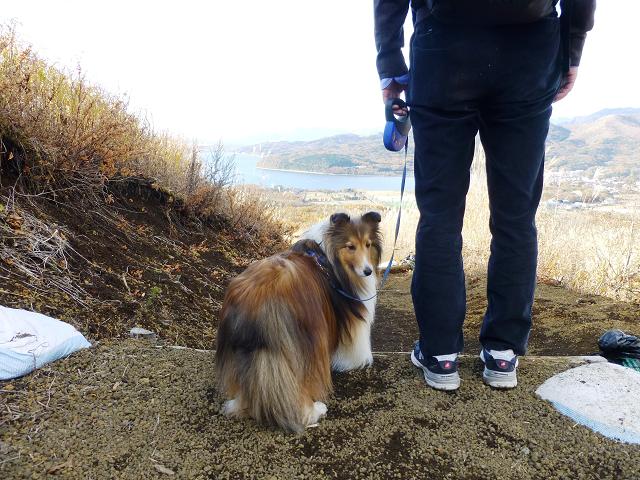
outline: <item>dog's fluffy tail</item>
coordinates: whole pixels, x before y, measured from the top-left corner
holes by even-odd
[[[280,352],[261,351],[254,354],[253,365],[246,383],[248,406],[251,416],[260,422],[279,426],[285,429],[300,432],[308,423],[307,418],[312,402],[306,401],[300,391],[300,369]]]
[[[314,400],[321,400],[331,388],[329,357],[326,332],[313,330],[321,327],[322,323],[314,324],[312,318],[318,318],[322,308],[317,305],[305,306],[305,298],[293,302],[274,284],[264,296],[246,285],[231,283],[224,306],[218,336],[216,362],[220,387],[229,397],[234,399],[232,411],[226,413],[251,416],[259,422],[278,426],[287,430],[299,432],[312,420]]]

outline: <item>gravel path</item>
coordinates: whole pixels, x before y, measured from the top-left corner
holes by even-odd
[[[157,478],[444,478],[467,479],[505,478],[516,479],[639,479],[640,447],[614,443],[562,417],[532,393],[543,380],[568,366],[567,359],[523,359],[520,370],[521,386],[510,392],[492,391],[481,384],[479,362],[468,356],[461,362],[462,388],[454,394],[429,390],[405,355],[377,355],[373,368],[335,376],[335,395],[328,403],[328,417],[299,437],[255,426],[251,421],[229,421],[218,413],[221,399],[214,387],[211,353],[157,347],[144,341],[127,340],[103,343],[8,384],[0,384],[0,478],[113,478],[134,479]]]

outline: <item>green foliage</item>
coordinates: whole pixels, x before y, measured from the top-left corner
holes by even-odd
[[[146,296],[145,306],[147,309],[152,307],[159,300],[162,293],[162,288],[159,286],[152,286],[149,290]]]

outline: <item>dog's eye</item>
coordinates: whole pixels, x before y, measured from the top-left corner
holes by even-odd
[[[356,250],[356,246],[352,244],[348,244],[347,243],[346,248],[352,251],[355,251]]]
[[[371,246],[371,242],[367,242],[366,245],[367,248],[370,248]]]

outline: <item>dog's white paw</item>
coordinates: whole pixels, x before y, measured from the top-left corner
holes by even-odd
[[[236,398],[225,402],[224,403],[222,407],[221,412],[225,415],[229,417],[236,415],[239,413],[239,403]]]
[[[362,366],[362,368],[366,368],[372,365],[374,361],[373,356],[371,352],[369,352]]]
[[[325,403],[321,402],[317,401],[319,402],[314,402],[314,410],[321,416],[323,416],[327,414],[328,409]]]
[[[319,401],[314,403],[309,412],[307,423],[307,426],[312,426],[316,425],[321,418],[326,415],[328,409],[325,403]]]

